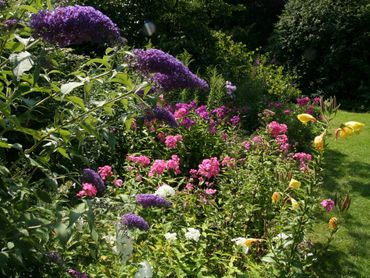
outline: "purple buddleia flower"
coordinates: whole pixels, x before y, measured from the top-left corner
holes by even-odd
[[[162,121],[168,124],[169,126],[174,127],[178,127],[178,123],[174,115],[170,110],[156,106],[153,110],[149,111],[144,118],[144,119],[149,121],[155,119]]]
[[[119,40],[120,36],[118,27],[104,14],[90,6],[77,6],[59,7],[52,11],[46,10],[42,10],[32,16],[30,23],[30,26],[33,30],[34,37],[40,37],[50,43],[63,47],[88,43],[98,44],[101,43],[111,43]]]
[[[154,206],[159,207],[171,207],[172,205],[172,203],[159,196],[152,194],[139,194],[137,195],[136,196],[136,202],[146,208]]]
[[[18,24],[18,20],[16,19],[7,19],[9,20],[5,20],[4,23],[3,23],[6,28],[6,29],[10,29],[17,25]]]
[[[149,229],[149,226],[147,222],[141,217],[135,214],[131,213],[126,213],[128,214],[124,214],[121,219],[121,223],[126,226],[130,229],[135,228],[137,228],[141,230],[146,231]]]
[[[81,183],[88,183],[94,185],[98,191],[99,194],[105,192],[106,188],[104,182],[98,173],[97,174],[94,170],[87,168],[86,167],[83,171],[81,178]]]
[[[191,72],[187,66],[173,56],[160,50],[156,49],[143,50],[141,49],[135,49],[133,52],[136,57],[127,57],[129,63],[132,67],[140,72],[145,76],[150,79],[160,88],[164,91],[169,91],[179,89],[195,89],[208,90],[209,88],[207,82],[200,78],[195,74]]]
[[[68,274],[72,277],[77,278],[88,278],[87,274],[86,273],[82,273],[76,270],[71,268],[71,269],[68,270]]]
[[[5,4],[5,0],[0,0],[0,8],[3,8],[4,7],[6,3]]]
[[[49,251],[46,255],[47,258],[52,262],[58,264],[63,264],[63,260],[60,254],[58,253],[60,252],[54,251]]]

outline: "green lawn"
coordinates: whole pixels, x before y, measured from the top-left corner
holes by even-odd
[[[361,122],[365,124],[365,129],[360,135],[356,135],[336,141],[332,138],[328,141],[329,145],[326,151],[325,156],[324,184],[322,190],[322,196],[326,198],[334,197],[335,192],[349,192],[352,198],[352,203],[348,212],[340,216],[337,208],[330,213],[326,213],[315,227],[314,232],[314,241],[324,242],[328,232],[327,220],[332,216],[337,216],[340,222],[339,229],[327,253],[319,261],[318,271],[320,277],[370,277],[370,113],[352,113],[343,111],[339,111],[332,125],[332,131],[343,122],[351,120]]]

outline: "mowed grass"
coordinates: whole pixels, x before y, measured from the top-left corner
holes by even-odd
[[[333,198],[336,192],[343,194],[349,192],[352,199],[352,203],[348,212],[341,215],[337,207],[331,213],[324,213],[321,220],[315,225],[313,238],[315,242],[325,243],[328,233],[328,226],[327,221],[332,216],[336,216],[339,221],[339,229],[333,241],[325,255],[318,260],[317,271],[320,277],[370,277],[370,113],[355,113],[339,111],[331,126],[331,132],[342,123],[351,120],[361,122],[365,124],[365,128],[361,134],[351,136],[346,139],[338,139],[338,141],[331,137],[328,141],[329,145],[325,154],[325,158],[324,183],[321,192],[323,198]]]

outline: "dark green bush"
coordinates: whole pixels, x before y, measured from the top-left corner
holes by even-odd
[[[370,0],[347,0],[343,1],[325,0],[292,0],[287,3],[284,11],[276,27],[272,41],[272,47],[279,61],[300,77],[300,85],[306,94],[322,91],[328,95],[333,94],[345,98],[352,98],[369,97],[370,83],[370,49],[369,45],[370,37]]]

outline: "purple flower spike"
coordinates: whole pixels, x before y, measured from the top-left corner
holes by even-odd
[[[81,178],[81,183],[89,183],[93,185],[97,188],[99,194],[105,192],[106,188],[104,182],[98,173],[97,174],[94,170],[87,168],[85,170],[84,168]]]
[[[195,89],[208,90],[209,88],[208,83],[189,70],[184,64],[173,56],[160,50],[156,49],[143,50],[141,49],[134,49],[135,58],[127,57],[132,67],[150,79],[160,88],[165,91],[169,91],[179,89]]]
[[[30,26],[33,30],[34,37],[40,37],[50,43],[63,47],[74,45],[78,45],[86,43],[100,43],[113,42],[119,40],[120,36],[118,27],[104,14],[90,6],[77,6],[59,7],[52,11],[42,10],[32,16],[30,23]]]
[[[146,208],[154,206],[159,207],[171,207],[172,205],[172,203],[159,196],[152,194],[139,194],[137,195],[136,196],[136,202]]]
[[[149,229],[149,226],[147,222],[141,217],[132,213],[126,213],[128,214],[124,214],[121,219],[121,223],[126,226],[130,229],[137,228],[141,230],[146,231]]]
[[[71,268],[71,269],[68,270],[68,274],[72,277],[77,278],[88,278],[88,275],[86,273],[82,273],[76,270]]]
[[[149,121],[155,119],[157,119],[166,123],[170,126],[173,127],[178,127],[178,123],[173,113],[167,109],[156,106],[153,110],[148,112],[144,119]]]

